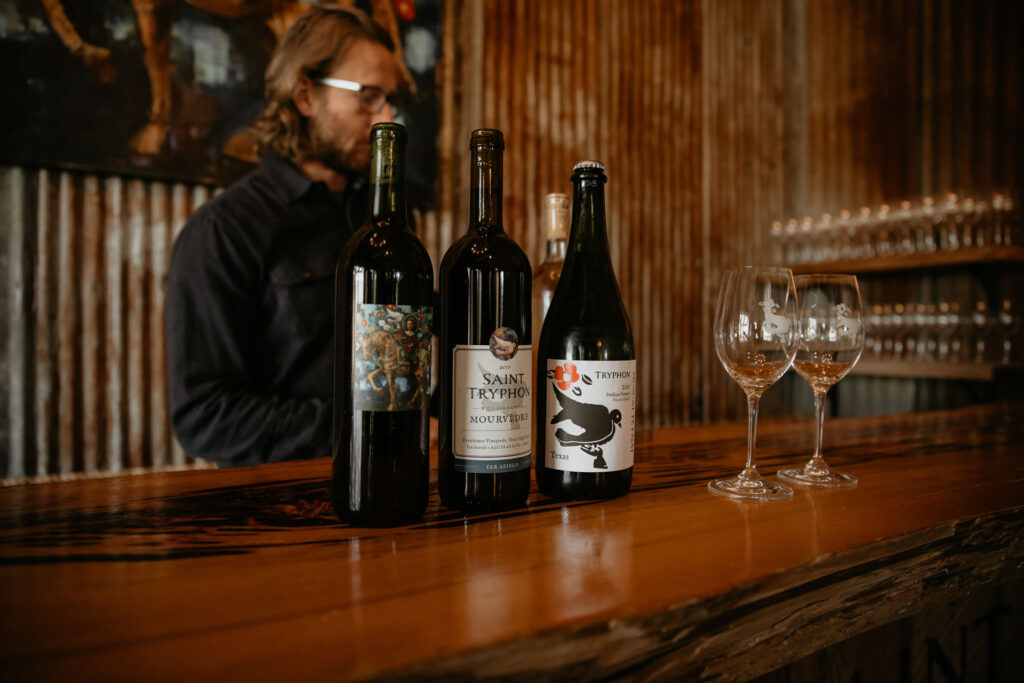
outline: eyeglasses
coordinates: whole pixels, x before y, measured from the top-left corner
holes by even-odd
[[[405,96],[401,93],[387,93],[381,89],[374,86],[364,85],[357,82],[341,79],[320,77],[312,79],[317,83],[330,87],[358,93],[358,104],[363,111],[370,114],[376,114],[381,112],[387,103],[391,106],[392,117],[397,118],[403,113],[405,106]]]

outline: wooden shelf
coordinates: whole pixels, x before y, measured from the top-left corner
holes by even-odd
[[[943,379],[978,381],[993,381],[999,373],[1021,371],[1020,366],[1007,366],[993,363],[951,362],[927,362],[869,359],[860,360],[850,373],[856,375],[898,378]]]
[[[919,254],[890,256],[870,259],[851,259],[818,263],[800,264],[790,266],[794,274],[821,273],[863,273],[936,268],[954,266],[988,264],[1024,264],[1024,247],[1016,246],[1003,247],[999,246],[941,251]]]

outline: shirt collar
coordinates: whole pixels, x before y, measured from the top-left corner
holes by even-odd
[[[283,199],[287,202],[292,202],[309,192],[315,183],[291,163],[277,156],[269,155],[263,158],[260,164],[260,168],[271,180],[273,186]]]
[[[260,166],[261,170],[268,175],[283,200],[290,203],[306,196],[314,192],[322,193],[336,203],[343,203],[351,193],[360,193],[368,181],[364,176],[352,175],[346,189],[339,192],[330,192],[322,181],[312,181],[292,163],[280,157],[273,155],[269,155],[262,158]]]

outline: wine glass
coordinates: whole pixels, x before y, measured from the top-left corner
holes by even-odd
[[[796,352],[797,335],[795,289],[791,271],[787,268],[744,267],[725,272],[718,300],[714,328],[715,347],[718,357],[729,374],[746,393],[748,408],[747,466],[737,477],[709,481],[709,490],[715,494],[742,499],[779,500],[791,497],[794,493],[789,487],[775,482],[767,482],[760,477],[754,464],[754,451],[759,397],[789,369]]]
[[[799,345],[794,363],[795,370],[811,387],[814,393],[816,420],[815,452],[810,461],[802,468],[787,468],[779,471],[778,478],[790,483],[826,487],[845,487],[857,485],[857,477],[831,470],[821,456],[825,401],[828,390],[848,373],[859,360],[864,342],[860,293],[856,277],[852,275],[799,275],[795,280],[798,303],[798,317]]]

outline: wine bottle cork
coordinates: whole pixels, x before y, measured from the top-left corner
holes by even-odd
[[[570,225],[570,211],[569,196],[562,193],[551,193],[546,195],[545,206],[546,240],[568,240]]]

